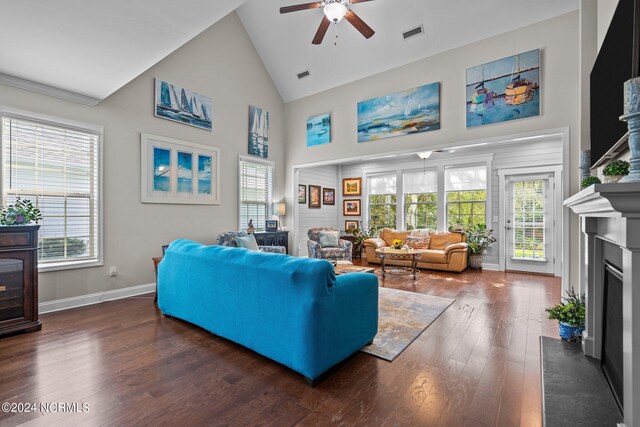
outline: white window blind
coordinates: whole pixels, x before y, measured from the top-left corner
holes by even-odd
[[[369,195],[388,194],[396,194],[396,175],[394,172],[393,174],[375,175],[367,177],[368,181],[369,189]]]
[[[424,171],[419,171],[403,172],[403,188],[404,194],[412,194],[437,193],[437,172],[434,170],[428,170]]]
[[[486,165],[480,165],[478,166],[468,166],[447,168],[445,171],[445,185],[446,191],[457,191],[480,190],[486,189]]]
[[[17,197],[30,200],[41,210],[43,218],[40,223],[38,258],[40,264],[99,260],[98,171],[98,150],[100,138],[99,133],[34,120],[9,116],[2,116],[3,183],[2,196],[4,205],[13,204]]]
[[[265,220],[271,219],[272,211],[273,167],[269,164],[240,160],[240,230],[246,229],[250,220],[253,220],[254,227],[258,230],[265,230]]]

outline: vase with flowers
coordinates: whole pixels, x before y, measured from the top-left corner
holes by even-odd
[[[394,239],[392,243],[392,247],[397,250],[403,249],[402,248],[404,242],[403,241],[399,239]]]

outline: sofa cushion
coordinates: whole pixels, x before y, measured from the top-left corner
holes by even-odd
[[[430,237],[428,236],[422,237],[424,236],[417,236],[409,235],[406,242],[409,247],[416,249],[429,249],[429,247]]]
[[[422,255],[418,262],[429,263],[442,264],[446,264],[448,261],[447,256],[443,250],[434,250],[428,249],[426,250],[422,250]]]
[[[328,248],[322,248],[321,251],[323,260],[324,259],[334,259],[341,258],[339,259],[345,258],[345,250],[339,247],[330,247]]]
[[[410,231],[409,236],[418,237],[429,237],[431,233],[431,231],[427,229],[415,229]]]
[[[319,242],[322,248],[332,248],[339,247],[339,235],[337,231],[319,231]]]
[[[406,239],[409,233],[408,231],[400,231],[386,228],[380,233],[380,237],[386,242],[388,246],[393,246],[393,241],[397,239],[406,242]]]
[[[442,232],[432,232],[429,247],[429,249],[444,250],[448,246],[452,244],[462,242],[462,233]]]
[[[250,234],[251,235],[243,236],[236,236],[236,238],[235,239],[238,247],[244,248],[255,251],[258,251],[259,249],[257,242],[254,236]]]

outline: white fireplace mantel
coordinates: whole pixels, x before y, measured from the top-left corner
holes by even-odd
[[[564,204],[580,216],[583,235],[580,245],[580,257],[581,261],[579,289],[587,295],[587,310],[586,329],[584,333],[583,347],[586,355],[600,359],[602,342],[603,288],[605,276],[603,246],[604,241],[612,243],[622,249],[623,297],[623,316],[624,422],[626,427],[640,427],[640,183],[594,184],[566,200]]]

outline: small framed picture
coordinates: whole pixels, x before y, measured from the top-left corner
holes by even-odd
[[[343,200],[343,216],[361,216],[361,199],[351,199],[349,200]]]
[[[301,204],[306,204],[307,202],[307,186],[305,185],[299,184],[298,187],[298,203]]]
[[[265,223],[265,227],[266,231],[277,231],[278,229],[278,221],[276,220],[266,220]]]
[[[308,204],[309,208],[321,208],[321,187],[319,186],[313,185],[309,185],[309,195]]]
[[[335,205],[335,189],[331,188],[323,188],[323,204],[326,205]]]
[[[345,231],[351,233],[355,230],[359,228],[359,221],[357,220],[345,220]]]
[[[356,178],[343,178],[343,196],[361,196],[361,191],[362,177]]]

